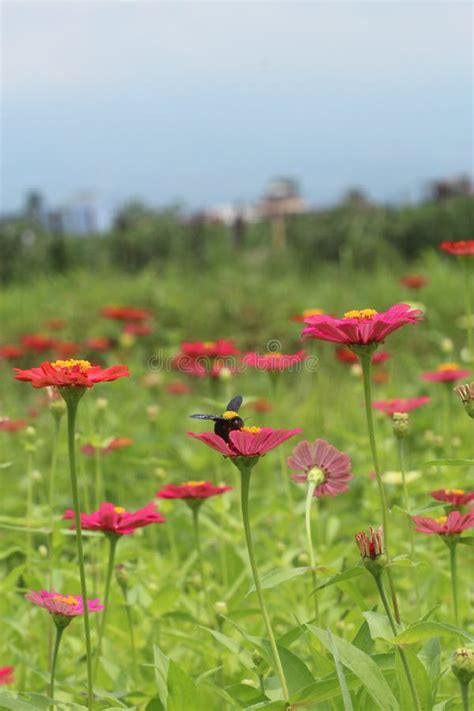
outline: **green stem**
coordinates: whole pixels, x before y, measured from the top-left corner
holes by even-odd
[[[394,636],[398,635],[395,623],[386,595],[383,583],[382,572],[373,576],[376,583],[381,600],[389,621]],[[399,652],[407,679],[414,702],[414,707],[417,711],[421,711],[421,707],[416,688],[406,656],[403,647],[397,647]]]
[[[315,566],[315,559],[313,547],[311,527],[311,507],[314,491],[316,487],[316,483],[310,482],[308,485],[305,507],[305,524],[307,543],[308,552],[310,563],[312,578],[312,594],[314,602],[315,621],[318,626],[319,622],[319,607],[318,596],[316,592],[316,588],[317,582]]]
[[[130,637],[130,641],[133,661],[133,666],[136,677],[138,674],[138,666],[137,659],[135,638],[134,633],[134,628],[131,610],[131,606],[128,601],[127,597],[124,592],[125,598],[125,606]]]
[[[362,367],[363,377],[366,416],[370,445],[379,493],[382,512],[382,518],[385,552],[387,557],[387,561],[390,562],[390,541],[388,519],[388,510],[385,490],[381,475],[378,458],[376,443],[372,409],[371,382],[372,353],[370,351],[362,354],[358,353]],[[400,622],[400,616],[397,598],[391,573],[390,568],[387,568],[387,572],[391,593],[396,622]]]
[[[88,710],[92,711],[93,705],[93,686],[92,663],[90,629],[87,590],[85,574],[80,513],[80,506],[76,468],[75,453],[75,427],[78,403],[78,399],[75,393],[71,393],[66,400],[67,408],[69,461],[71,485],[73,500],[78,562],[84,614],[83,613],[85,638],[87,671],[88,703]]]
[[[50,698],[54,700],[54,696],[55,676],[56,668],[58,653],[63,632],[65,628],[56,624],[56,632],[55,641],[52,659],[51,674],[50,681],[49,694]]]
[[[54,489],[55,477],[57,466],[57,460],[58,444],[60,425],[60,417],[54,416],[54,429],[52,449],[49,475],[48,490],[48,495],[50,522],[49,554],[48,558],[49,570],[48,580],[49,578],[49,589],[53,590],[54,552]],[[53,634],[53,622],[51,618],[48,627],[48,669],[50,669],[52,664]]]
[[[463,711],[469,711],[470,707],[469,700],[469,682],[459,680],[460,687],[461,697],[463,705]]]
[[[471,288],[472,288],[469,271],[469,264],[470,258],[466,257],[462,259],[463,264],[464,282],[464,289],[465,305],[467,324],[467,340],[469,355],[469,362],[474,361],[474,335],[473,314]]]
[[[250,480],[253,463],[244,460],[237,465],[241,474],[241,503],[243,523],[249,558],[255,586],[262,614],[269,638],[273,654],[276,670],[279,678],[284,700],[288,702],[289,696],[288,688],[277,645],[271,624],[270,618],[265,604],[257,567],[251,532],[249,513],[249,496]]]
[[[206,581],[204,574],[204,569],[202,551],[200,537],[199,515],[200,503],[197,505],[193,503],[191,507],[195,541],[198,563],[199,571],[201,579],[201,583],[204,594],[206,608],[209,619],[209,623],[212,624],[212,620],[213,616]]]
[[[448,545],[450,554],[450,566],[451,578],[452,592],[454,613],[455,625],[459,628],[459,609],[458,604],[457,581],[457,541],[455,540]]]
[[[102,471],[101,460],[101,453],[99,447],[97,446],[94,451],[94,461],[95,483],[95,499],[96,507],[98,508],[102,500],[103,492],[104,492]]]
[[[111,534],[109,537],[109,554],[104,596],[104,609],[102,613],[101,622],[95,659],[93,679],[95,679],[102,650],[102,645],[106,624],[109,602],[111,583],[114,570],[114,566],[116,547],[119,539],[119,535]]]
[[[444,399],[444,424],[445,446],[446,451],[449,457],[451,455],[452,441],[452,428],[451,424],[452,410],[451,404],[452,392],[452,381],[444,383],[445,388]]]
[[[27,455],[27,500],[26,504],[27,512],[26,519],[27,517],[27,544],[26,567],[28,575],[29,577],[31,573],[31,569],[33,546],[33,541],[31,529],[33,524],[32,520],[33,516],[33,480],[32,476],[33,470],[33,455],[30,450]]]
[[[409,541],[412,559],[415,557],[415,547],[412,523],[411,517],[409,513],[410,507],[408,489],[406,478],[406,471],[404,451],[404,443],[403,438],[397,437],[398,445],[400,469],[402,478],[403,495],[404,503],[404,507],[407,512],[407,520]],[[420,595],[417,569],[415,568],[413,573],[415,585],[416,600],[418,608],[420,607]]]

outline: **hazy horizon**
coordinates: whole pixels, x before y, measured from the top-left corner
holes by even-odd
[[[193,208],[257,199],[273,176],[292,176],[299,181],[303,195],[311,204],[324,205],[336,200],[350,187],[360,187],[377,201],[415,200],[431,179],[473,174],[472,129],[472,5],[464,2],[398,3],[384,2],[248,3],[38,2],[4,2],[1,7],[2,58],[1,193],[4,212],[20,208],[29,189],[40,190],[51,206],[62,202],[81,191],[92,190],[114,204],[136,197],[155,205],[181,201]]]

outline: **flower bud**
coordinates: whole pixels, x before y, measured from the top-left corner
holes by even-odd
[[[108,399],[104,397],[99,397],[95,402],[95,406],[98,411],[102,411],[106,409],[108,406]]]
[[[469,417],[474,418],[474,383],[470,383],[472,384],[468,384],[457,386],[454,390],[459,396],[464,406],[466,412]]]
[[[451,353],[454,349],[454,345],[452,340],[449,338],[443,338],[440,343],[440,347],[442,352],[448,354],[446,353]]]
[[[263,658],[258,650],[255,649],[252,653],[252,660],[255,666],[258,667],[262,664],[263,660]]]
[[[309,562],[309,557],[307,553],[306,552],[302,552],[297,556],[297,560],[296,561],[299,566],[308,566],[310,561]]]
[[[467,648],[463,647],[457,649],[453,656],[451,667],[453,673],[461,683],[468,684],[474,676],[474,652]]]
[[[38,552],[41,558],[45,559],[49,557],[48,556],[49,552],[47,547],[43,544],[40,544],[38,548]]]
[[[227,615],[228,611],[228,607],[226,602],[224,601],[217,601],[214,605],[214,609],[217,616],[223,615]]]
[[[119,339],[119,343],[121,347],[126,348],[130,348],[135,344],[136,340],[135,336],[133,334],[125,333],[121,333]]]
[[[229,368],[225,367],[222,367],[219,371],[218,376],[219,380],[223,382],[227,382],[231,380],[232,378],[232,372]]]
[[[65,401],[61,398],[57,398],[51,400],[48,405],[49,410],[53,416],[59,420],[66,412],[66,405]]]
[[[147,414],[149,422],[156,422],[157,419],[161,409],[159,405],[155,404],[151,404],[153,405],[149,405],[146,409]]]
[[[384,549],[383,534],[383,529],[381,525],[376,531],[371,526],[369,535],[364,531],[358,533],[355,537],[362,559],[364,566],[374,575],[379,575],[387,564],[387,560]]]
[[[395,412],[392,417],[393,427],[393,431],[395,435],[398,439],[403,439],[407,435],[409,427],[409,418],[408,413],[403,413]]]

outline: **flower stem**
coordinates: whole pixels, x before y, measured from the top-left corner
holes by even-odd
[[[316,487],[315,483],[309,481],[307,492],[305,508],[305,524],[307,543],[308,552],[310,563],[312,578],[312,594],[314,601],[314,608],[316,625],[319,623],[319,606],[317,593],[315,592],[317,583],[314,552],[313,548],[311,526],[311,507],[314,491]]]
[[[86,580],[85,575],[81,525],[80,514],[80,507],[75,457],[75,427],[78,403],[78,396],[66,396],[68,429],[68,443],[70,474],[73,501],[78,561],[81,589],[81,594],[83,599],[85,643],[86,647],[87,679],[88,695],[88,710],[92,711],[93,701],[93,683],[90,628]]]
[[[472,287],[469,270],[469,256],[462,259],[463,264],[464,282],[464,289],[465,305],[467,325],[467,341],[469,354],[469,362],[473,362],[474,358],[474,336],[473,313],[471,291]]]
[[[249,516],[249,493],[251,473],[253,464],[243,461],[237,465],[241,474],[241,503],[243,523],[249,558],[255,586],[262,614],[269,638],[273,654],[276,669],[285,701],[289,700],[289,692],[276,641],[272,628],[270,618],[265,604],[258,572],[251,532]]]
[[[378,458],[376,443],[372,409],[371,384],[371,365],[372,354],[370,350],[366,353],[358,353],[362,367],[364,390],[366,416],[370,445],[379,493],[382,512],[382,522],[383,526],[385,550],[388,562],[390,562],[388,511],[385,489],[382,479]],[[400,616],[397,598],[391,573],[390,568],[386,568],[390,587],[396,622],[400,622]]]
[[[421,711],[421,707],[416,688],[406,656],[403,647],[397,647],[405,672],[414,703],[414,707],[417,711]],[[373,575],[381,600],[389,621],[394,636],[398,635],[395,623],[386,595],[383,583],[382,573]]]
[[[103,637],[105,631],[108,607],[112,577],[114,570],[115,555],[117,543],[119,539],[118,535],[112,534],[109,537],[109,554],[104,596],[104,609],[102,613],[101,622],[99,630],[99,635],[95,659],[93,679],[95,679],[102,650]]]
[[[450,565],[451,579],[452,591],[454,614],[455,625],[459,628],[459,609],[458,604],[457,581],[457,541],[455,540],[448,544],[450,555]]]
[[[55,415],[54,420],[54,429],[48,485],[48,496],[50,523],[49,553],[48,557],[49,571],[48,579],[49,581],[49,589],[53,590],[54,552],[54,491],[55,477],[57,465],[57,461],[58,443],[61,418]],[[50,670],[52,662],[53,636],[53,622],[51,618],[48,628],[48,668]]]
[[[54,694],[55,676],[56,668],[58,653],[63,632],[64,632],[65,627],[56,624],[56,632],[55,641],[52,659],[51,673],[50,682],[49,693],[50,697],[54,700]]]
[[[409,501],[408,488],[406,478],[406,471],[404,451],[404,443],[403,439],[397,437],[398,445],[400,469],[402,478],[403,495],[404,503],[404,507],[407,512],[407,518],[408,532],[411,554],[413,560],[415,554],[415,548],[412,524],[411,517],[409,513]],[[413,573],[415,586],[416,597],[418,608],[420,605],[420,597],[418,577],[417,569],[415,568]]]
[[[202,551],[200,539],[199,512],[200,508],[200,504],[196,505],[194,503],[191,507],[193,522],[194,534],[198,563],[199,571],[201,579],[202,588],[204,593],[205,603],[210,624],[212,624],[212,611],[206,581],[204,574],[204,569]]]
[[[463,711],[469,711],[470,707],[469,700],[469,682],[459,680],[460,689],[463,706]]]

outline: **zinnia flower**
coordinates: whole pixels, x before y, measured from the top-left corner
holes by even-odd
[[[229,356],[238,355],[240,351],[237,348],[233,340],[218,339],[214,341],[206,341],[184,342],[181,345],[181,354],[195,358],[221,358]]]
[[[463,531],[474,527],[474,512],[463,514],[458,511],[452,511],[446,516],[442,516],[435,519],[418,516],[412,517],[416,526],[415,530],[421,532],[429,534],[436,534],[445,536],[461,534]]]
[[[258,370],[267,371],[271,372],[276,371],[288,370],[305,361],[308,356],[303,349],[294,354],[285,354],[278,352],[269,352],[263,355],[253,352],[245,354],[243,358],[243,363]]]
[[[98,383],[112,381],[122,377],[129,377],[128,367],[124,365],[116,365],[105,369],[97,365],[92,365],[88,360],[69,360],[58,360],[54,362],[44,362],[38,367],[25,370],[15,368],[15,379],[22,381],[30,382],[36,388],[51,386],[64,387],[77,387],[90,388]]]
[[[55,623],[65,627],[73,618],[84,614],[83,599],[81,595],[64,595],[53,591],[39,590],[26,593],[25,598],[34,604],[47,610],[53,616]],[[87,601],[87,606],[90,613],[103,610],[104,606],[100,603],[99,599],[92,599]]]
[[[429,402],[431,397],[425,396],[419,396],[421,397],[409,398],[399,398],[377,401],[373,401],[372,404],[373,408],[381,411],[390,416],[396,413],[407,413]]]
[[[431,492],[431,495],[434,499],[448,503],[454,506],[460,506],[468,504],[470,501],[474,501],[474,491],[467,492],[462,489],[440,489]]]
[[[28,425],[28,421],[23,419],[17,420],[12,420],[7,417],[2,417],[0,420],[0,431],[9,432],[16,432],[20,430],[25,429]]]
[[[82,530],[101,531],[121,536],[131,534],[138,528],[144,527],[153,523],[165,523],[165,518],[157,511],[154,503],[150,503],[135,512],[128,512],[124,508],[105,501],[100,506],[99,510],[90,514],[80,513],[81,525]],[[74,511],[68,508],[63,517],[66,521],[74,518]],[[76,528],[73,523],[72,528]]]
[[[305,483],[312,482],[317,484],[313,496],[318,497],[326,495],[334,496],[348,490],[347,482],[352,479],[351,472],[351,463],[348,455],[340,451],[323,439],[317,439],[313,442],[303,441],[296,445],[287,461],[289,468],[303,473],[293,475],[292,479],[299,483]]]
[[[107,454],[120,449],[125,448],[134,444],[134,440],[130,438],[126,437],[115,437],[110,440],[106,445],[102,447],[98,447],[90,443],[85,444],[81,448],[82,453],[88,455],[93,455],[98,450],[102,455]]]
[[[15,680],[13,675],[14,669],[12,666],[8,666],[4,667],[0,667],[0,686],[5,685],[9,685],[13,684]]]
[[[336,357],[340,362],[349,364],[353,364],[358,363],[358,358],[356,354],[348,348],[342,347],[338,347],[335,351]],[[386,361],[390,358],[390,354],[386,351],[380,351],[373,354],[372,359],[372,364],[377,365],[382,363]]]
[[[0,347],[0,358],[7,360],[14,360],[22,357],[24,353],[24,349],[21,347],[14,344],[6,344]]]
[[[188,384],[181,381],[176,380],[166,384],[165,388],[168,393],[174,395],[185,395],[190,393],[191,389]]]
[[[418,322],[422,317],[422,312],[417,309],[413,309],[406,304],[396,304],[384,312],[379,313],[373,309],[352,310],[345,313],[343,318],[339,319],[324,315],[317,315],[304,319],[308,326],[302,330],[303,337],[318,339],[353,346],[365,346],[375,343],[381,343],[390,334],[404,325]]]
[[[156,494],[157,497],[167,499],[206,499],[232,490],[234,487],[226,486],[214,486],[210,481],[190,481],[180,484],[168,484],[161,488]]]
[[[49,330],[56,331],[64,329],[66,325],[66,321],[60,318],[50,318],[52,319],[47,320],[44,325]]]
[[[254,427],[244,427],[239,430],[234,430],[230,431],[228,444],[221,436],[211,432],[201,433],[188,432],[187,434],[203,442],[226,457],[234,458],[241,457],[254,458],[263,456],[269,451],[275,448],[291,437],[301,432],[301,429],[292,429],[290,430]]]
[[[56,340],[53,347],[56,354],[62,359],[66,359],[70,358],[76,354],[81,349],[80,345],[74,342],[68,341],[62,341]]]
[[[439,365],[436,371],[427,372],[422,375],[422,378],[427,381],[438,382],[452,382],[459,379],[467,377],[470,374],[470,370],[461,369],[457,363],[445,363],[440,365]]]
[[[416,290],[422,288],[427,285],[427,280],[424,276],[416,274],[410,274],[401,278],[400,281],[401,284],[411,289],[415,289]]]
[[[375,531],[371,526],[369,530],[370,532],[369,536],[365,531],[360,532],[356,534],[355,539],[360,551],[361,557],[373,560],[377,559],[379,556],[384,555],[384,550],[383,529],[381,526]]]
[[[304,322],[306,318],[316,315],[320,315],[324,314],[324,310],[317,308],[309,308],[304,310],[299,314],[292,315],[289,319],[295,322]]]
[[[92,351],[96,351],[103,352],[108,350],[113,347],[113,343],[110,338],[102,337],[93,337],[86,340],[85,345],[86,348]]]
[[[113,305],[105,307],[101,310],[101,315],[109,319],[130,322],[140,322],[151,318],[151,312],[145,309],[138,308],[127,306]]]
[[[153,333],[153,329],[150,325],[142,323],[130,322],[131,323],[126,323],[123,329],[123,333],[134,336],[147,336]]]
[[[470,256],[474,255],[474,240],[463,240],[459,241],[445,241],[440,244],[440,249],[456,256]]]
[[[22,339],[22,344],[29,349],[39,353],[42,353],[53,348],[55,343],[55,340],[49,336],[45,336],[41,334],[26,334]]]

